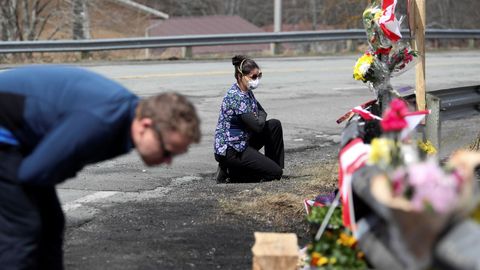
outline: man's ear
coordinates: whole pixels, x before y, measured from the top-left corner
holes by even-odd
[[[153,123],[153,120],[150,118],[143,118],[139,120],[141,129],[141,131],[139,132],[143,133],[148,129],[152,127]]]

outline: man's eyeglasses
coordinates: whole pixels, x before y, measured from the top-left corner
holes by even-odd
[[[257,78],[260,79],[262,78],[262,72],[260,72],[260,73],[252,75],[253,76],[249,76],[252,80],[256,80]]]

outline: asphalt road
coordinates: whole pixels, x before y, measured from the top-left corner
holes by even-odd
[[[188,96],[194,103],[201,117],[203,138],[200,144],[192,146],[188,154],[177,158],[172,165],[153,168],[144,167],[135,152],[109,161],[87,167],[75,177],[60,185],[58,189],[68,221],[66,244],[67,269],[105,269],[111,260],[116,261],[112,269],[163,269],[182,268],[189,269],[202,264],[201,269],[221,268],[228,269],[228,261],[217,262],[206,255],[192,255],[200,264],[186,263],[153,244],[155,253],[141,253],[138,249],[152,249],[152,246],[123,244],[138,242],[135,231],[122,234],[122,226],[129,223],[142,228],[145,242],[145,236],[158,237],[164,232],[178,231],[177,225],[167,226],[168,220],[176,220],[180,213],[191,213],[181,207],[182,203],[190,207],[202,206],[203,216],[207,216],[217,206],[210,200],[197,201],[192,205],[191,198],[197,196],[196,192],[202,193],[204,198],[208,198],[207,189],[214,194],[237,192],[235,188],[218,189],[210,178],[217,167],[212,154],[213,136],[221,100],[227,88],[234,82],[233,67],[228,59],[215,61],[187,61],[88,65],[88,69],[101,73],[121,83],[140,96],[148,96],[159,92],[176,91]],[[343,56],[295,58],[265,58],[256,59],[264,74],[260,86],[255,92],[257,98],[269,114],[269,118],[277,118],[282,121],[288,162],[286,172],[293,174],[297,165],[312,159],[322,160],[334,157],[342,126],[336,124],[335,120],[350,109],[373,98],[366,85],[352,79],[352,69],[358,55]],[[463,85],[480,84],[480,51],[466,52],[432,53],[427,55],[427,88],[431,90]],[[480,131],[478,118],[467,122],[458,122],[451,124],[455,134],[462,133],[467,139]],[[395,90],[415,84],[413,69],[391,80]],[[147,226],[150,215],[163,222],[163,226]],[[204,243],[217,236],[199,230],[191,233],[204,233]],[[103,236],[108,237],[99,247],[94,244]],[[180,226],[189,220],[188,214],[184,220],[178,219]],[[167,248],[173,250],[180,245],[174,243]],[[327,150],[316,153],[312,150],[323,148]],[[249,227],[250,221],[237,226]],[[236,220],[222,220],[226,225]],[[173,240],[165,236],[162,241],[167,242]],[[245,255],[239,259],[243,262],[249,258]],[[114,249],[117,244],[125,248]],[[237,268],[243,270],[246,263]],[[460,140],[452,144],[461,144]],[[219,247],[210,247],[216,251]],[[189,192],[183,190],[190,188]]]

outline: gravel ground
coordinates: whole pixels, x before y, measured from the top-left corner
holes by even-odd
[[[302,199],[312,195],[331,191],[335,188],[336,178],[336,170],[335,159],[338,146],[331,142],[317,142],[310,145],[321,145],[286,151],[285,177],[277,182],[216,184],[212,174],[206,174],[190,182],[186,182],[171,190],[167,196],[141,201],[106,205],[100,214],[87,222],[78,224],[74,223],[67,226],[65,244],[65,261],[66,269],[251,269],[251,248],[254,244],[253,233],[257,231],[280,232],[296,232],[301,246],[308,242]],[[328,167],[326,174],[321,171],[322,166]]]

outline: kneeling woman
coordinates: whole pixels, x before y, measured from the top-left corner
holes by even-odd
[[[224,183],[229,179],[233,181],[252,181],[280,179],[283,173],[284,161],[284,148],[282,127],[280,121],[275,119],[266,120],[267,114],[255,97],[252,90],[258,87],[262,75],[261,70],[255,61],[244,56],[236,56],[231,59],[235,69],[234,74],[236,81],[228,90],[222,101],[219,118],[215,133],[215,140],[214,144],[215,158],[220,164],[215,177],[218,183]],[[265,156],[258,151],[265,146]]]

